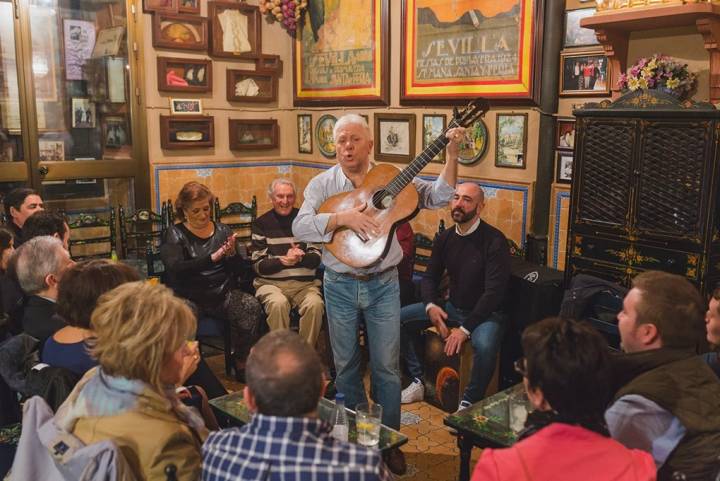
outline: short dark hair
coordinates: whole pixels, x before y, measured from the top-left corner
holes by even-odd
[[[633,279],[632,286],[640,291],[640,298],[636,306],[638,324],[654,324],[657,328],[663,347],[686,348],[699,348],[703,346],[706,340],[705,316],[706,310],[706,304],[696,287],[685,277],[660,271],[648,271],[638,275]]]
[[[96,259],[79,262],[65,271],[59,286],[57,304],[57,312],[69,325],[85,329],[90,329],[90,320],[99,298],[103,294],[122,284],[142,280],[137,270],[125,264],[102,259]]]
[[[530,325],[522,334],[522,346],[526,361],[526,374],[529,386],[533,388],[540,388],[545,398],[551,406],[562,418],[571,422],[579,422],[586,420],[593,422],[602,421],[603,414],[610,400],[611,376],[607,344],[601,335],[586,323],[555,317],[551,317]]]
[[[57,212],[47,211],[37,211],[27,218],[23,226],[23,239],[26,241],[34,237],[46,235],[57,235],[61,240],[66,232],[66,221],[63,215]]]
[[[211,190],[205,185],[195,181],[190,181],[183,186],[178,194],[174,204],[176,217],[182,221],[186,220],[184,212],[185,209],[189,209],[191,203],[195,201],[202,200],[207,198],[210,206],[212,208],[215,197]]]
[[[276,330],[262,337],[252,349],[246,363],[246,379],[248,387],[253,394],[260,414],[288,417],[299,417],[315,411],[322,391],[323,377],[323,368],[317,353],[297,334],[289,330]]]
[[[6,216],[7,216],[9,222],[11,218],[10,208],[12,207],[19,211],[27,196],[32,195],[38,195],[37,192],[33,189],[25,187],[20,187],[12,190],[5,195],[3,202]]]

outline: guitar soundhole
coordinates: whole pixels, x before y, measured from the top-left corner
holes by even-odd
[[[381,210],[389,208],[392,204],[393,197],[390,193],[383,189],[378,191],[373,194],[372,201],[373,206],[377,209]]]

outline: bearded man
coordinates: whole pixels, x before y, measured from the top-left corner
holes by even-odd
[[[474,352],[471,376],[457,410],[463,409],[482,399],[492,376],[505,327],[504,315],[500,312],[510,276],[510,255],[507,241],[503,233],[483,221],[480,217],[484,204],[484,192],[477,183],[467,182],[458,186],[451,201],[451,214],[456,226],[441,232],[434,241],[430,262],[421,284],[422,302],[404,307],[401,311],[401,352],[413,381],[401,393],[401,403],[419,402],[424,399],[423,367],[416,349],[421,332],[432,324],[445,342],[445,353],[449,356],[459,353],[464,342],[471,342]],[[442,299],[440,293],[440,281],[446,270],[449,277],[449,300]]]

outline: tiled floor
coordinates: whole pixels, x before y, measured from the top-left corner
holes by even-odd
[[[409,438],[408,443],[401,449],[405,453],[409,471],[403,476],[398,478],[404,481],[454,481],[458,480],[459,464],[459,453],[456,443],[456,439],[443,424],[444,412],[424,402],[419,402],[403,406],[403,424],[400,431]],[[242,388],[241,384],[224,375],[223,356],[218,355],[207,358],[209,365],[229,391],[236,391]],[[471,463],[472,467],[480,455],[480,450],[474,448]]]

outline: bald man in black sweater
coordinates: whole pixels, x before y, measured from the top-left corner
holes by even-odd
[[[466,182],[458,186],[451,202],[451,214],[456,225],[440,234],[434,241],[430,263],[421,283],[422,302],[404,307],[401,312],[402,339],[401,351],[413,380],[402,393],[402,404],[423,400],[424,388],[422,381],[423,367],[415,351],[416,341],[423,329],[433,324],[445,342],[445,353],[450,356],[459,352],[464,342],[471,341],[474,353],[471,377],[459,406],[462,409],[481,399],[492,376],[504,329],[504,318],[500,310],[506,292],[510,274],[510,255],[506,238],[499,230],[482,221],[480,215],[484,206],[484,193],[477,183]],[[446,269],[449,276],[449,297],[447,301],[440,297],[440,280]]]

